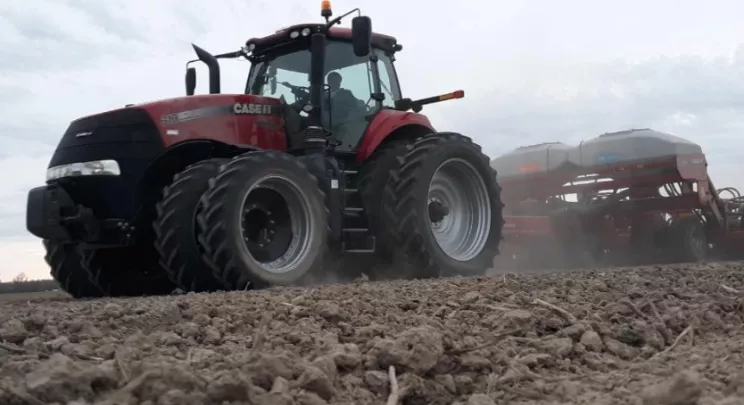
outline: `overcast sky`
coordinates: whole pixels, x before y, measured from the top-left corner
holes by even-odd
[[[373,19],[374,30],[396,36],[405,48],[396,61],[405,96],[417,98],[463,88],[467,98],[426,108],[437,128],[458,131],[477,139],[492,158],[521,145],[557,140],[571,144],[607,131],[648,127],[669,132],[700,143],[709,158],[711,175],[717,186],[730,185],[743,187],[744,121],[744,2],[733,0],[666,0],[613,2],[589,0],[480,1],[334,1],[336,14],[358,6]],[[136,103],[183,94],[184,62],[193,58],[190,41],[216,53],[237,50],[248,38],[265,35],[292,23],[318,21],[320,1],[182,0],[0,0],[0,200],[0,280],[8,280],[22,270],[31,278],[47,277],[40,241],[25,231],[25,207],[27,190],[43,183],[48,160],[67,124],[76,117]],[[239,92],[243,88],[248,62],[226,62],[223,77],[223,91]],[[198,93],[206,89],[206,74],[200,69]]]

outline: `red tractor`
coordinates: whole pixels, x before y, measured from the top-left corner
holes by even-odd
[[[196,72],[186,69],[186,96],[142,104],[77,119],[70,124],[49,164],[47,183],[28,192],[27,229],[44,240],[52,276],[74,297],[151,295],[169,293],[176,287],[186,291],[230,290],[351,279],[363,272],[373,279],[434,277],[454,274],[475,275],[484,273],[497,253],[502,227],[502,205],[494,173],[480,147],[461,134],[435,131],[428,118],[419,113],[424,104],[464,97],[462,91],[419,100],[403,99],[393,61],[402,48],[394,37],[373,33],[369,16],[354,16],[351,29],[335,26],[358,9],[331,20],[330,2],[322,1],[323,23],[298,24],[262,38],[249,39],[239,51],[214,56],[194,45],[198,59],[209,68],[209,95],[194,95]],[[220,59],[242,57],[251,62],[244,94],[220,94]]]

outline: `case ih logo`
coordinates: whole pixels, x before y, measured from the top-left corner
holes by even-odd
[[[272,115],[272,105],[265,104],[243,103],[236,103],[233,107],[233,113],[240,115]]]
[[[234,103],[236,104],[225,106],[207,107],[179,112],[165,115],[161,117],[161,124],[165,126],[186,121],[223,115],[281,115],[281,109],[277,108],[269,104],[241,103]]]

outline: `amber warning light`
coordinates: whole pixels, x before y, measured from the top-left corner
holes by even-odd
[[[453,99],[457,99],[464,98],[464,91],[462,90],[458,90],[451,93],[444,94],[440,96],[439,97],[439,101],[444,101]]]
[[[331,4],[330,0],[322,0],[321,3],[321,15],[324,17],[330,17],[332,14],[331,8]]]

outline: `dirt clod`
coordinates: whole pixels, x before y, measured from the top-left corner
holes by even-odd
[[[648,388],[642,393],[644,405],[694,405],[698,403],[703,391],[701,384],[701,378],[696,372],[686,371],[678,374],[669,380]]]
[[[469,397],[469,398],[466,404],[467,405],[495,405],[495,402],[488,396],[484,394],[474,394]]]
[[[596,352],[600,352],[603,347],[603,343],[598,333],[592,330],[588,330],[581,335],[580,342],[586,349]]]
[[[622,359],[628,360],[632,359],[638,355],[639,351],[635,348],[628,345],[618,340],[608,337],[604,339],[604,343],[608,352],[617,356]]]
[[[744,303],[739,293],[744,290],[744,263],[711,263],[696,265],[616,269],[593,271],[379,283],[367,282],[316,287],[158,297],[77,301],[63,298],[10,301],[0,299],[0,404],[151,405],[187,404],[319,405],[384,404],[392,399],[397,405],[568,405],[731,405],[744,403]]]
[[[24,324],[20,321],[16,319],[10,319],[5,322],[0,329],[0,339],[13,343],[22,343],[26,338],[29,334]]]

